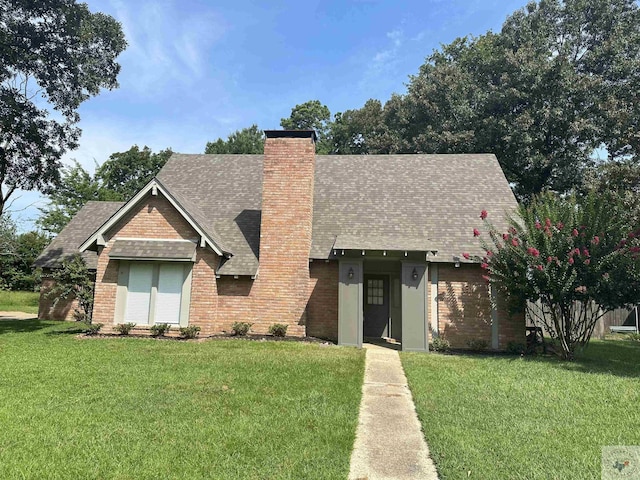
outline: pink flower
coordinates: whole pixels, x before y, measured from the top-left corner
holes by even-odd
[[[543,271],[544,268],[543,265],[539,264],[540,265],[536,265],[536,267],[539,271]]]
[[[579,248],[576,248],[573,250],[576,255],[580,256],[580,252],[581,253]]]
[[[572,235],[573,237],[577,237],[579,233],[577,229],[574,228],[572,231]]]
[[[510,227],[508,230],[512,235],[516,235],[517,233],[516,229],[514,227]]]
[[[569,257],[568,262],[571,265],[575,264],[574,263],[574,261],[573,257]]]
[[[489,269],[489,267],[488,263],[481,263],[481,268],[485,270]]]
[[[487,275],[482,275],[482,278],[488,282],[490,282],[490,277]]]
[[[595,245],[598,245],[600,243],[600,239],[599,236],[594,236],[594,238],[593,238],[591,243]]]
[[[590,253],[589,253],[588,249],[585,248],[584,247],[582,252],[584,256],[589,257],[590,257]]]
[[[511,244],[515,247],[519,246],[519,243],[517,238],[513,238],[511,241]]]
[[[485,220],[487,218],[488,214],[486,210],[482,210],[480,214],[480,218],[483,220]]]
[[[539,252],[536,248],[533,247],[529,247],[527,250],[527,252],[531,255],[535,257],[538,257],[540,253]]]
[[[547,219],[546,217],[545,222],[546,227],[551,227],[551,221],[548,217]]]
[[[547,259],[547,263],[551,263],[553,259],[551,256],[548,256]]]
[[[558,222],[556,226],[558,230],[563,230],[561,229],[565,226],[564,225],[562,222]]]
[[[636,237],[634,236],[636,236],[634,232],[630,232],[628,235],[628,237],[632,239]]]
[[[589,265],[590,263],[590,259],[588,258],[586,259],[585,259],[584,263],[585,265]]]
[[[491,257],[493,256],[493,252],[489,250],[487,250],[486,253],[487,257]]]
[[[640,251],[640,247],[636,246],[632,246],[634,247],[630,247],[629,250],[632,253],[639,253]]]
[[[535,224],[535,228],[538,230],[540,230],[542,227],[539,221],[536,221]]]
[[[475,229],[474,227],[473,232],[474,237],[476,237],[480,236],[480,232],[476,227]]]
[[[468,253],[463,253],[462,255],[465,259],[469,260],[470,258],[470,254]]]
[[[505,241],[509,239],[509,234],[507,233],[503,233],[502,236],[503,240],[505,240]]]

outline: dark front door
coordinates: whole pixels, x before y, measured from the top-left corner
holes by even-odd
[[[364,316],[363,335],[366,337],[384,337],[388,336],[387,328],[389,319],[389,283],[388,276],[378,275],[364,275],[364,282],[365,286],[364,293]]]

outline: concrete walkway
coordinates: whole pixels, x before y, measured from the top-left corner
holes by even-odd
[[[0,320],[14,320],[33,319],[37,318],[37,314],[31,314],[23,312],[13,311],[0,311]]]
[[[362,401],[360,407],[359,420],[354,447],[351,458],[349,479],[373,480],[392,479],[406,479],[437,480],[437,473],[424,438],[404,372],[397,351],[379,346],[366,344],[366,362]]]

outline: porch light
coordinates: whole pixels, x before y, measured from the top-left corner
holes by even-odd
[[[418,279],[418,273],[415,267],[414,266],[412,273],[412,278],[414,281]]]
[[[354,271],[352,267],[351,267],[348,272],[348,277],[349,279],[353,279],[354,275]]]

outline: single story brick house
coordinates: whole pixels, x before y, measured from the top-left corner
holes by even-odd
[[[289,335],[322,337],[346,345],[361,346],[367,336],[398,339],[404,350],[425,351],[432,336],[443,335],[455,346],[464,348],[470,340],[484,340],[494,349],[505,349],[509,342],[524,342],[524,315],[509,315],[492,296],[478,262],[463,259],[463,251],[473,258],[484,254],[473,232],[483,208],[497,227],[505,226],[504,215],[515,210],[517,203],[494,154],[316,156],[314,131],[266,131],[265,155],[173,155],[157,177],[127,202],[89,202],[35,261],[45,272],[40,318],[66,318],[71,306],[65,305],[54,311],[44,294],[51,286],[45,275],[67,255],[80,251],[96,276],[94,322],[104,323],[106,330],[121,322],[135,322],[139,327],[160,323],[201,326],[203,336],[230,331],[234,321],[253,322],[252,332],[264,334],[273,323],[287,323]]]

